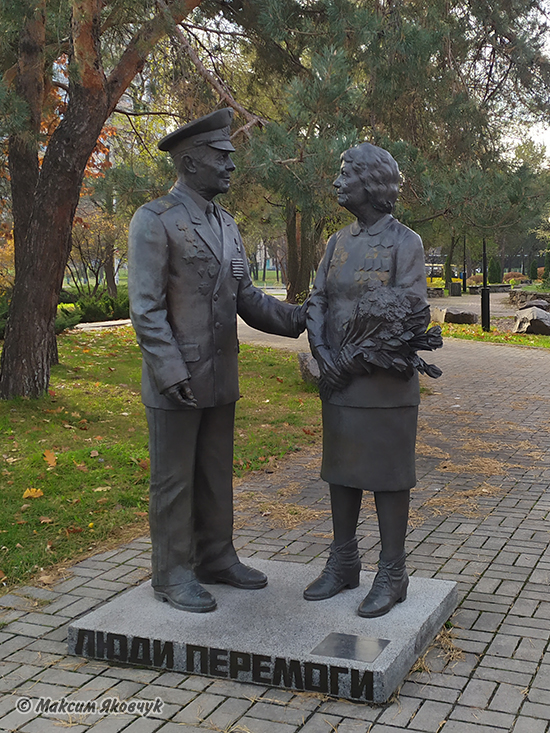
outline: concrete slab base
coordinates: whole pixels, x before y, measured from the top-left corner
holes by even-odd
[[[269,585],[261,590],[245,591],[222,585],[208,586],[217,599],[218,607],[214,612],[203,614],[185,613],[155,599],[149,582],[134,588],[94,611],[72,622],[69,631],[69,653],[90,658],[231,679],[294,690],[316,692],[359,702],[385,702],[399,686],[417,659],[431,642],[457,605],[457,587],[455,582],[411,577],[407,600],[379,619],[362,619],[356,615],[356,609],[372,584],[374,573],[363,573],[358,589],[345,591],[326,601],[308,602],[301,597],[304,587],[315,578],[321,568],[301,564],[258,560],[251,563],[269,576]]]

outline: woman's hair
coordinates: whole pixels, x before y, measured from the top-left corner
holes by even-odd
[[[386,150],[366,142],[344,151],[343,160],[350,163],[359,176],[371,198],[371,203],[374,208],[385,213],[391,213],[398,197],[401,178],[397,162]]]

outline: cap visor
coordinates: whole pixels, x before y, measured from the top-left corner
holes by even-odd
[[[236,150],[230,141],[225,141],[217,141],[206,143],[209,147],[221,150],[232,152]]]

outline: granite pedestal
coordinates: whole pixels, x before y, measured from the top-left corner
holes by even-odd
[[[356,615],[356,609],[372,584],[374,573],[362,573],[360,586],[326,601],[308,602],[302,598],[303,589],[318,573],[322,566],[259,560],[251,563],[269,576],[269,585],[261,590],[245,591],[222,585],[208,586],[217,599],[218,608],[212,613],[196,614],[179,611],[155,599],[149,582],[140,585],[73,622],[69,629],[69,652],[79,656],[255,683],[294,690],[316,692],[359,702],[385,702],[397,688],[417,660],[457,606],[457,588],[454,582],[411,577],[407,600],[379,619],[363,619]]]

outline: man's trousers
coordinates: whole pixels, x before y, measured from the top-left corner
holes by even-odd
[[[232,487],[234,418],[235,402],[223,406],[203,409],[164,410],[146,407],[146,412],[149,429],[149,446],[151,466],[149,515],[152,546],[152,587],[176,585],[189,578],[187,571],[195,567],[208,571],[224,570],[238,561],[232,540],[233,524],[233,494]]]

